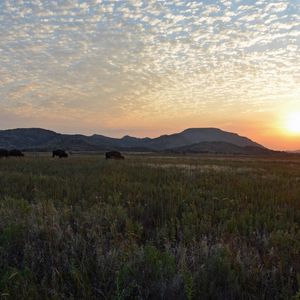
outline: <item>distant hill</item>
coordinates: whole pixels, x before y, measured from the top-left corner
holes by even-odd
[[[202,153],[225,154],[233,154],[254,155],[263,155],[272,154],[276,152],[263,147],[253,146],[239,146],[231,143],[223,142],[201,142],[196,144],[181,147],[172,149],[172,152],[177,153]]]
[[[75,151],[102,151],[114,149],[125,151],[159,151],[182,152],[198,152],[221,153],[228,153],[255,154],[268,153],[272,151],[246,137],[240,136],[238,134],[224,131],[216,128],[193,128],[187,129],[181,132],[168,135],[163,135],[156,138],[139,138],[128,136],[121,138],[113,138],[95,134],[96,135],[88,136],[77,134],[61,134],[53,131],[37,128],[18,128],[20,129],[0,130],[0,148],[4,148],[8,149],[17,148],[29,151],[50,151],[56,148],[60,148]]]
[[[224,142],[233,144],[241,147],[248,146],[258,147],[263,148],[263,146],[256,143],[245,137],[239,136],[238,134],[224,131],[220,129],[214,128],[192,128],[182,131],[182,132],[169,135],[164,135],[147,142],[148,147],[157,149],[162,150],[175,148],[183,146],[190,145],[202,142]]]
[[[294,151],[288,151],[289,153],[300,154],[300,150],[296,150]]]

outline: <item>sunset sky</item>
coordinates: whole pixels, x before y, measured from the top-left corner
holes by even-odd
[[[300,0],[281,1],[263,0],[254,1],[248,0],[191,1],[179,0],[117,0],[113,1],[97,0],[84,1],[74,0],[57,1],[53,0],[0,0],[0,129],[20,127],[40,127],[68,133],[101,134],[119,137],[125,134],[151,137],[166,133],[171,133],[191,127],[215,127],[245,135],[258,142],[274,149],[300,149],[300,65]]]

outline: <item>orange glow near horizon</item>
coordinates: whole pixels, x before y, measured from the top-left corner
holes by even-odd
[[[233,132],[246,137],[268,148],[276,150],[300,150],[300,144],[299,119],[300,106],[288,106],[284,108],[274,105],[271,111],[267,111],[240,113],[241,107],[228,108],[226,112],[221,109],[212,109],[204,114],[198,111],[177,113],[171,111],[158,114],[154,114],[152,111],[148,112],[133,111],[119,115],[112,115],[108,118],[104,118],[96,112],[84,115],[81,111],[77,112],[74,117],[65,115],[61,113],[51,115],[47,112],[38,114],[34,118],[29,115],[28,116],[23,112],[14,119],[11,128],[22,127],[39,127],[52,130],[61,133],[68,133],[72,134],[79,133],[88,135],[97,134],[101,134],[113,137],[121,137],[125,135],[129,135],[139,137],[149,137],[154,138],[166,134],[171,134],[183,131],[185,129],[195,127],[212,127],[219,128],[225,131]],[[1,130],[8,127],[1,126],[1,119],[0,121]],[[83,121],[78,123],[79,117]]]

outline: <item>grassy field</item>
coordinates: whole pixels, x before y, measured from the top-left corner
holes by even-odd
[[[34,156],[17,159],[0,159],[0,296],[4,299],[300,299],[300,159],[278,159],[195,156],[169,157],[131,155],[124,161],[105,161],[102,156],[73,155],[68,159],[55,159],[45,156]]]

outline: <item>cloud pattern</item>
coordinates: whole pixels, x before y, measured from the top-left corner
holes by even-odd
[[[296,105],[300,100],[300,0],[216,0],[191,1],[181,0],[50,0],[1,0],[0,8],[0,113],[20,115],[31,117],[38,115],[67,122],[73,120],[80,119],[112,127],[117,126],[113,120],[120,118],[145,118],[153,116],[201,115],[213,110],[226,112],[236,108],[236,112],[271,110],[274,103]]]

